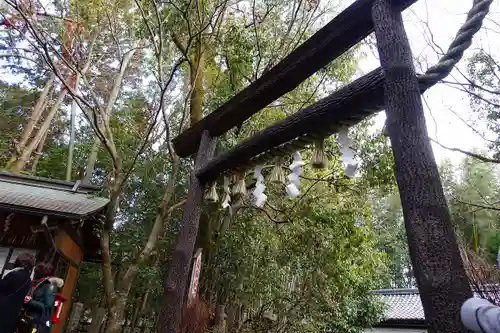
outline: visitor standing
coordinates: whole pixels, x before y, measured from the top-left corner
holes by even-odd
[[[23,302],[31,287],[31,280],[30,276],[34,265],[35,259],[33,255],[29,253],[20,253],[14,263],[14,268],[5,275],[0,281],[0,333],[11,333],[15,332],[16,327],[19,315]]]
[[[27,332],[31,333],[35,330],[36,333],[49,333],[52,325],[51,321],[55,306],[56,292],[63,286],[64,282],[62,279],[52,276],[53,272],[53,266],[48,263],[40,263],[35,267],[33,285],[31,292],[31,295],[26,297],[23,314],[21,315],[19,327],[18,331],[21,333]]]

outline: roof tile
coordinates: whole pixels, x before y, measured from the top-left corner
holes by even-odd
[[[381,290],[375,291],[386,305],[384,316],[384,321],[395,320],[425,320],[424,312],[418,289],[385,289]],[[500,285],[497,284],[481,285],[481,291],[475,291],[475,297],[485,298],[492,302],[498,304],[500,300],[498,296],[500,293]]]
[[[103,208],[108,203],[109,199],[88,195],[90,194],[76,192],[41,186],[36,186],[12,182],[0,181],[0,204],[4,205],[20,207],[24,209],[42,212],[53,211],[54,215],[58,215],[77,218],[91,214]]]

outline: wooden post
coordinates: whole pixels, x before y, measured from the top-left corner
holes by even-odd
[[[460,307],[472,294],[451,223],[451,219],[443,191],[437,167],[428,137],[421,98],[409,43],[405,32],[401,12],[392,5],[392,0],[375,0],[372,12],[381,64],[385,74],[385,100],[388,129],[395,158],[395,171],[401,199],[411,258],[426,318],[429,325],[429,332],[438,333],[466,332],[460,321]]]
[[[71,312],[65,332],[70,333],[76,333],[79,325],[84,313],[84,304],[82,303],[76,302],[72,304]]]
[[[225,305],[218,305],[216,306],[215,319],[215,326],[217,333],[225,333]]]
[[[193,172],[191,176],[191,182],[186,202],[184,207],[183,220],[179,232],[176,244],[171,254],[170,263],[165,269],[164,292],[156,330],[159,333],[179,333],[179,329],[181,321],[181,316],[184,303],[184,299],[194,247],[198,231],[204,191],[204,185],[196,176],[196,172],[212,158],[215,150],[216,139],[210,136],[209,131],[204,131],[201,140]]]
[[[99,333],[101,330],[103,326],[103,322],[105,318],[106,313],[106,309],[98,305],[94,310],[92,314],[92,321],[90,327],[87,332],[90,333]]]

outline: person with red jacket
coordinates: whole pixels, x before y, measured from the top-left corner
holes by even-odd
[[[65,284],[62,279],[52,276],[53,272],[53,266],[48,263],[40,263],[35,268],[32,292],[32,296],[27,296],[25,299],[25,306],[24,304],[25,313],[21,316],[21,320],[19,332],[22,333],[25,331],[32,332],[35,328],[37,333],[49,333],[52,325],[51,321],[55,307],[56,292]]]

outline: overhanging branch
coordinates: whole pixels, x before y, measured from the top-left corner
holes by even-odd
[[[483,155],[468,151],[458,148],[454,148],[448,147],[438,142],[437,140],[430,138],[431,141],[435,143],[442,148],[447,150],[461,153],[486,163],[495,163],[500,164],[500,160],[499,159],[495,159],[484,156]]]

